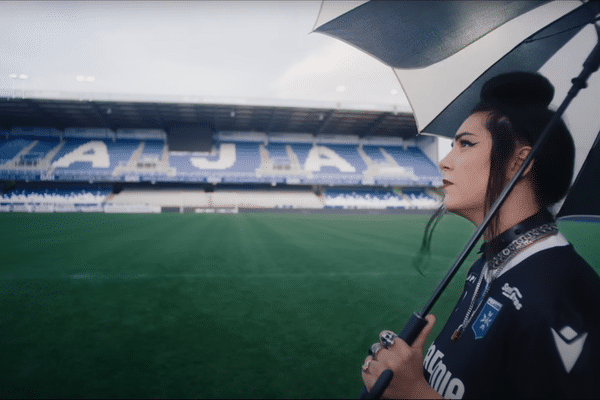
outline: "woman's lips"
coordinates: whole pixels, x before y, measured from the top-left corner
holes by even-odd
[[[453,184],[453,183],[445,179],[443,179],[443,188],[445,188]]]

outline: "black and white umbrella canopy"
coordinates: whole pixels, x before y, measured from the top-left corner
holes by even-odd
[[[545,3],[537,1],[503,2],[439,1],[375,1],[343,2],[324,2],[315,28],[317,32],[329,35],[357,47],[392,67],[404,69],[423,68],[445,59],[512,19]],[[339,11],[343,13],[343,18],[339,18]]]
[[[497,75],[513,71],[539,72],[550,80],[556,89],[552,104],[556,109],[571,88],[571,79],[579,75],[584,61],[599,40],[599,33],[594,23],[600,15],[600,3],[573,1],[379,1],[339,2],[334,0],[323,2],[314,30],[343,41],[369,54],[392,67],[410,103],[420,133],[452,137],[479,99],[480,90],[484,82]],[[600,195],[600,180],[588,181],[589,176],[600,169],[598,157],[591,150],[600,130],[600,73],[595,73],[588,81],[588,87],[580,92],[570,105],[563,117],[573,135],[576,147],[575,184],[558,216],[577,215],[600,215],[600,201],[588,197],[585,209],[575,205],[578,201],[569,197],[585,193]],[[579,173],[584,163],[591,172]]]

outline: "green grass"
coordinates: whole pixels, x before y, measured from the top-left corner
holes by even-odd
[[[400,330],[413,311],[420,309],[475,230],[469,223],[451,215],[440,223],[434,237],[432,255],[420,274],[412,265],[428,217],[412,215],[324,215],[268,214],[210,215],[183,214],[131,215],[89,214],[0,214],[1,263],[0,268],[0,397],[234,398],[355,398],[361,389],[360,367],[368,349],[383,329]],[[563,222],[559,227],[591,264],[599,267],[600,259],[596,246],[600,225]],[[440,320],[433,336],[438,332],[460,293],[467,268],[466,264],[432,311]]]

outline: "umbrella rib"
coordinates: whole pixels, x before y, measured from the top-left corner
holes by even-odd
[[[600,21],[600,16],[598,16],[588,21],[569,28],[565,29],[561,31],[537,38],[532,38],[524,40],[523,43],[530,43],[549,38],[557,35],[577,29],[588,24],[592,24],[598,21]]]

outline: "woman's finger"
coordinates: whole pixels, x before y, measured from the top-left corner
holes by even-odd
[[[370,390],[377,380],[379,376],[386,368],[382,363],[376,360],[372,359],[368,364],[368,368],[362,370],[362,378],[364,383],[368,390]]]
[[[367,371],[370,366],[370,364],[374,359],[373,355],[370,355],[366,357],[363,364],[361,368],[363,371]]]
[[[420,333],[415,340],[412,347],[418,349],[422,349],[435,324],[436,320],[435,316],[430,314],[425,317],[428,322]]]

